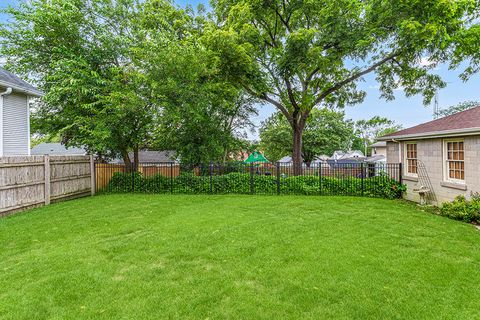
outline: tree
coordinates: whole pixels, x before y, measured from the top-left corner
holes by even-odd
[[[134,161],[138,163],[138,150],[148,144],[162,108],[162,95],[155,83],[145,76],[139,60],[152,40],[163,42],[158,47],[164,57],[168,57],[168,44],[180,38],[187,19],[168,2],[153,0],[141,3],[135,0],[107,1],[103,0],[40,0],[20,4],[18,9],[9,8],[5,11],[13,17],[13,22],[0,26],[0,36],[2,40],[1,54],[7,58],[9,68],[24,76],[30,76],[45,93],[44,101],[33,115],[33,129],[40,133],[54,135],[59,133],[64,144],[82,146],[102,156],[122,156],[126,164],[130,164],[129,151],[134,151]],[[152,24],[152,21],[162,21],[162,24]]]
[[[316,109],[312,111],[306,124],[303,136],[302,153],[302,160],[309,166],[316,156],[325,154],[330,156],[336,150],[349,150],[354,139],[354,123],[350,120],[346,120],[343,112],[333,111],[325,108],[320,110]],[[283,115],[277,112],[264,121],[260,129],[260,137],[261,139],[260,148],[264,151],[267,158],[272,161],[277,161],[284,156],[291,155],[293,151],[292,136],[292,131],[288,122]]]
[[[429,72],[436,64],[420,65],[421,58],[427,56],[434,61],[448,58],[448,50],[456,36],[467,29],[470,22],[466,18],[475,8],[475,0],[449,1],[428,0],[424,1],[332,0],[315,0],[308,2],[297,0],[270,0],[266,1],[246,0],[216,0],[212,3],[217,20],[204,36],[204,43],[217,54],[218,64],[227,80],[244,88],[250,95],[274,106],[285,116],[292,130],[294,173],[301,174],[301,157],[303,133],[311,111],[318,106],[335,106],[340,107],[361,102],[366,94],[357,88],[357,84],[365,75],[375,72],[384,98],[394,99],[393,90],[401,85],[408,96],[421,93],[428,104],[437,89],[446,85],[439,76]]]
[[[476,101],[467,101],[463,102],[458,103],[460,104],[450,106],[444,109],[442,109],[435,114],[436,118],[444,117],[460,112],[479,106],[480,106],[480,102]]]
[[[369,145],[370,145],[379,137],[401,130],[403,126],[395,124],[395,122],[383,117],[375,116],[368,120],[361,120],[357,121],[355,125],[357,129],[357,134],[361,137],[363,144],[364,152],[366,156],[367,154]]]

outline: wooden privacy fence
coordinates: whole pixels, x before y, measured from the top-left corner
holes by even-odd
[[[54,202],[82,196],[93,195],[95,190],[94,182],[94,165],[93,158],[89,156],[24,156],[20,157],[4,157],[0,158],[0,216],[4,216],[11,213],[34,206],[47,205]]]
[[[97,191],[103,190],[107,187],[115,173],[122,173],[131,172],[135,170],[140,173],[145,177],[149,177],[157,175],[161,175],[167,177],[177,177],[180,173],[180,166],[176,163],[152,163],[136,165],[132,165],[128,166],[123,164],[95,163],[95,183]]]

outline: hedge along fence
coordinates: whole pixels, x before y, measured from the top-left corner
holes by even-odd
[[[401,173],[400,165],[379,165],[370,166],[365,164],[325,166],[309,168],[303,172],[309,175],[293,176],[286,166],[248,166],[241,164],[227,166],[211,165],[186,168],[178,175],[174,174],[167,170],[153,175],[147,176],[137,170],[115,171],[107,186],[99,191],[107,192],[168,193],[199,194],[290,194],[315,195],[351,195],[356,196],[379,197],[391,199],[401,197],[405,187],[400,181]]]

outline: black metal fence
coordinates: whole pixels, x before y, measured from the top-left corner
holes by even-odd
[[[128,165],[96,163],[96,192],[176,193],[197,194],[291,194],[326,195],[349,195],[392,198],[399,197],[404,189],[401,179],[402,175],[402,169],[401,164],[372,163],[359,162],[351,163],[337,163],[333,162],[313,164],[309,167],[303,166],[302,175],[294,175],[292,163],[269,163],[255,164],[233,163],[215,163],[196,165],[186,165],[170,162],[166,163],[145,163]]]

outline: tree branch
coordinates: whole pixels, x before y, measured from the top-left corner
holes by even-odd
[[[288,111],[283,104],[269,97],[267,93],[261,93],[255,92],[253,89],[243,84],[242,85],[247,92],[251,95],[255,97],[265,101],[275,106],[287,119],[291,124],[292,121],[292,117]]]
[[[400,53],[393,52],[383,58],[379,61],[373,64],[369,67],[357,73],[334,85],[320,94],[314,102],[313,106],[314,106],[321,102],[325,97],[334,92],[338,90],[344,86],[373,71],[380,66],[391,60],[395,58]]]
[[[284,78],[285,84],[286,84],[287,92],[289,99],[291,103],[294,108],[295,109],[299,109],[299,107],[295,99],[295,97],[293,93],[291,82],[286,78]]]

